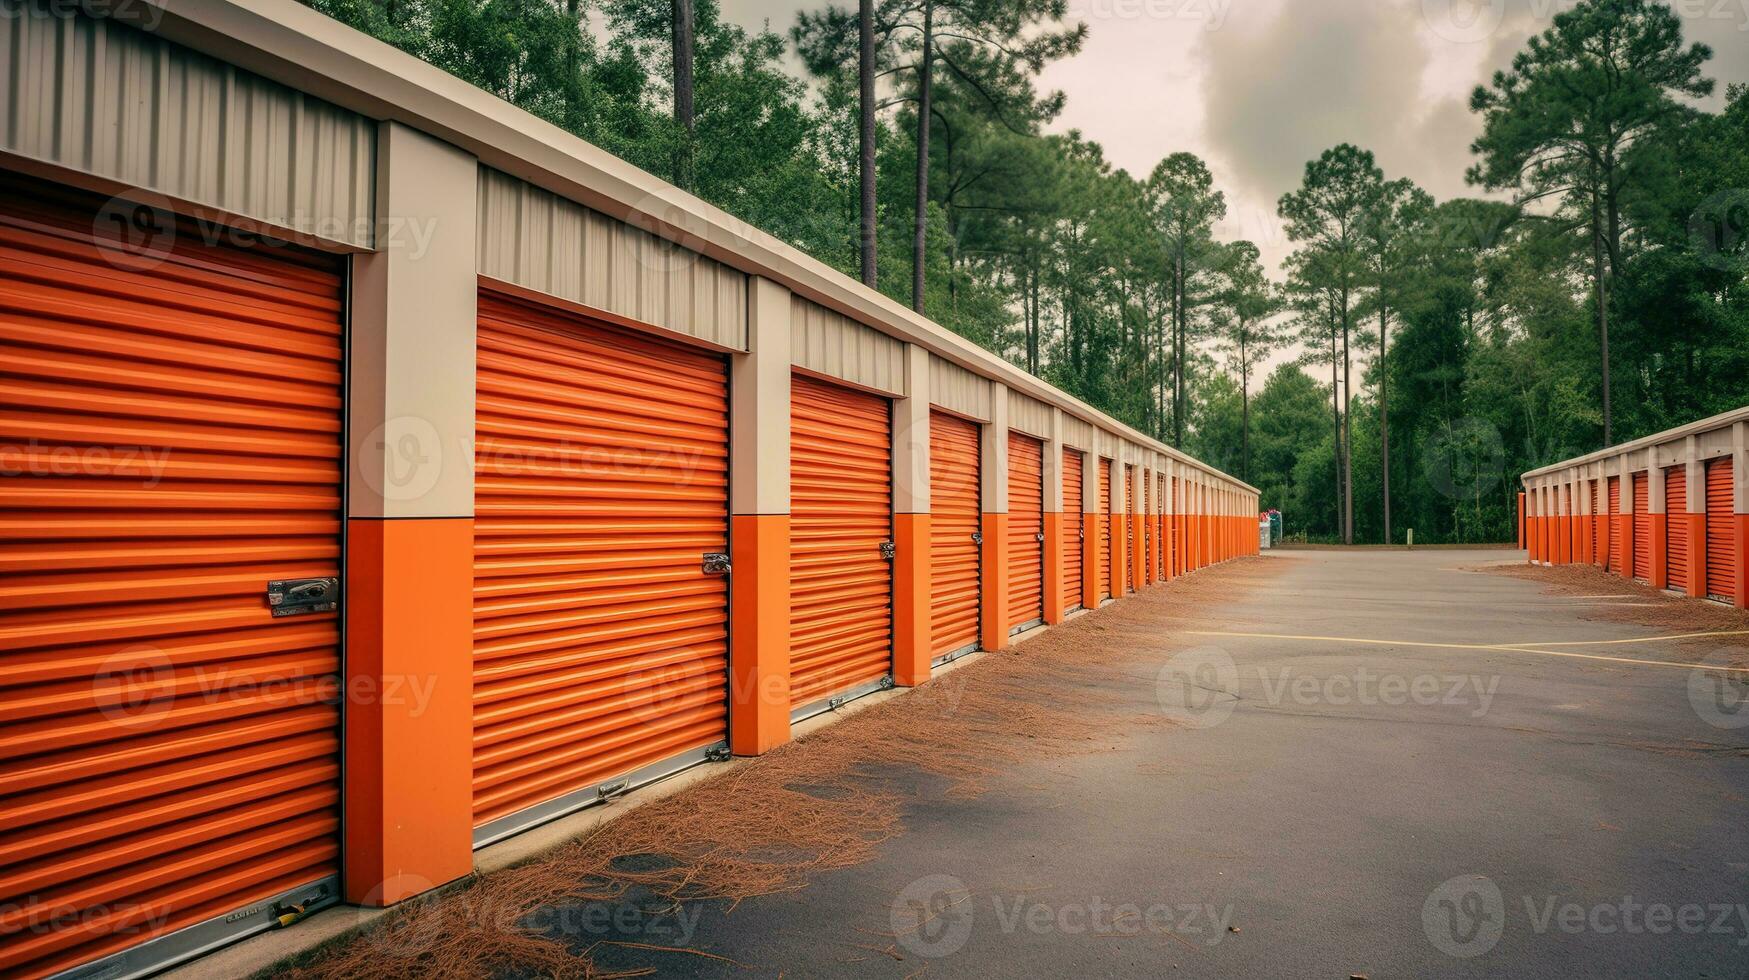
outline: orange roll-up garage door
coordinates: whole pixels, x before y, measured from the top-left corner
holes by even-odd
[[[725,577],[704,571],[703,555],[727,552],[727,384],[723,358],[542,307],[483,293],[478,324],[475,561],[474,815],[480,844],[592,802],[605,781],[643,781],[697,761],[726,735],[727,599]]]
[[[1064,561],[1063,594],[1064,609],[1069,612],[1081,607],[1083,594],[1084,564],[1083,477],[1084,458],[1081,452],[1066,448],[1063,452],[1063,484],[1062,509],[1064,514],[1063,547]]]
[[[1585,519],[1587,523],[1587,534],[1591,543],[1590,559],[1592,563],[1600,563],[1605,552],[1606,540],[1604,533],[1604,521],[1600,520],[1601,508],[1599,481],[1592,479],[1589,483],[1589,508]]]
[[[1154,508],[1154,496],[1152,474],[1150,470],[1143,470],[1143,510],[1142,514],[1144,547],[1142,554],[1144,582],[1152,584],[1155,577],[1155,572],[1153,559],[1155,538],[1152,520]]]
[[[1096,521],[1099,537],[1098,578],[1098,595],[1102,601],[1110,597],[1111,569],[1113,536],[1112,531],[1112,460],[1101,458],[1098,463],[1098,516]]]
[[[976,648],[979,632],[981,547],[980,434],[979,424],[938,411],[931,411],[930,424],[931,592],[932,652],[937,659]]]
[[[1010,432],[1008,439],[1009,470],[1008,479],[1008,558],[1010,572],[1008,614],[1011,634],[1037,625],[1043,617],[1043,521],[1042,442],[1016,432]]]
[[[237,248],[203,243],[196,229],[144,211],[100,215],[91,200],[6,175],[0,220],[0,443],[9,473],[0,482],[0,928],[0,976],[39,976],[116,955],[91,976],[133,975],[272,924],[279,901],[325,904],[336,897],[339,812],[338,625],[332,609],[275,617],[266,598],[269,582],[340,575],[343,269],[335,260],[287,247]],[[122,216],[158,221],[141,253],[108,239]]]
[[[1633,577],[1649,581],[1651,573],[1651,539],[1652,517],[1649,513],[1649,483],[1652,473],[1648,471],[1632,474],[1633,485],[1632,489],[1634,534],[1633,539]]]
[[[791,504],[791,706],[802,713],[829,707],[829,699],[856,696],[878,688],[890,676],[892,565],[883,553],[892,544],[891,456],[889,403],[885,399],[798,375],[792,381]]]
[[[1735,601],[1736,562],[1737,558],[1733,525],[1734,501],[1734,478],[1732,457],[1726,456],[1708,461],[1705,468],[1706,486],[1706,591],[1710,596],[1729,601]]]
[[[1675,466],[1664,470],[1666,501],[1665,525],[1666,533],[1667,584],[1670,589],[1685,591],[1688,583],[1689,555],[1689,532],[1686,466]]]
[[[1621,536],[1616,525],[1616,518],[1620,513],[1621,503],[1620,498],[1621,490],[1620,477],[1610,477],[1607,482],[1608,489],[1607,512],[1609,518],[1607,560],[1608,571],[1617,573],[1621,572],[1623,557],[1621,543]]]

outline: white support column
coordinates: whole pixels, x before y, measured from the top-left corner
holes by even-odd
[[[749,351],[731,358],[730,449],[731,558],[730,749],[737,755],[760,755],[790,738],[789,635],[790,555],[791,295],[787,287],[757,276],[748,283]]]
[[[348,902],[385,906],[469,873],[472,866],[473,590],[478,161],[454,146],[400,124],[383,121],[376,129],[376,251],[354,256],[350,283],[347,382],[348,430],[344,681],[344,691],[393,691],[407,687],[431,692],[424,700],[373,698],[349,701],[343,720],[343,891]]]
[[[930,496],[930,378],[928,350],[910,343],[905,348],[905,396],[894,401],[894,533],[896,548],[893,591],[894,631],[894,678],[899,686],[916,686],[929,678],[931,671],[931,606],[932,574]]]

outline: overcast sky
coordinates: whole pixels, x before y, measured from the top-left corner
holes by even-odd
[[[1070,17],[1089,24],[1088,40],[1080,55],[1047,68],[1041,87],[1065,91],[1068,106],[1052,129],[1077,129],[1103,145],[1110,160],[1141,178],[1169,153],[1187,149],[1207,160],[1230,206],[1222,237],[1254,240],[1271,269],[1290,251],[1274,214],[1277,199],[1298,184],[1305,162],[1338,142],[1351,142],[1373,151],[1388,178],[1407,176],[1440,199],[1475,193],[1462,179],[1480,122],[1467,108],[1468,93],[1501,67],[1570,0],[1069,0]],[[1711,106],[1722,103],[1726,83],[1749,81],[1749,0],[1675,0],[1687,40],[1708,43],[1715,53],[1706,70],[1719,84]],[[755,28],[763,21],[786,33],[798,10],[824,6],[823,0],[722,0],[728,18]]]

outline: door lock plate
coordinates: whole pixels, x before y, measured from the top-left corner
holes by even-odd
[[[267,586],[266,597],[271,613],[274,617],[332,611],[338,607],[338,578],[332,577],[313,578],[270,581]]]
[[[730,556],[726,553],[704,553],[702,557],[701,572],[707,575],[728,575],[731,571]]]
[[[880,543],[879,549],[882,559],[890,562],[896,560],[896,543],[892,541],[884,541]]]
[[[982,545],[984,541],[983,535],[979,532],[974,531],[971,535],[971,541],[976,545]]]

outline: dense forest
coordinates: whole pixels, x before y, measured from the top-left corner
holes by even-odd
[[[1084,133],[1050,131],[1065,99],[1036,85],[1046,64],[1076,55],[1087,33],[1059,0],[869,0],[805,13],[783,33],[726,23],[715,0],[313,0],[313,5],[558,125],[780,237],[1140,429],[1256,484],[1293,530],[1318,539],[1484,541],[1510,538],[1518,472],[1749,403],[1749,91],[1734,85],[1717,113],[1699,108],[1713,92],[1706,47],[1685,42],[1677,15],[1652,0],[1585,0],[1569,5],[1470,101],[1483,129],[1461,167],[1477,196],[1439,202],[1409,181],[1383,172],[1367,149],[1338,144],[1305,165],[1302,184],[1280,197],[1278,214],[1294,249],[1278,279],[1260,265],[1257,247],[1216,235],[1227,207],[1215,176],[1195,154],[1172,153],[1145,175],[1117,169]]]

